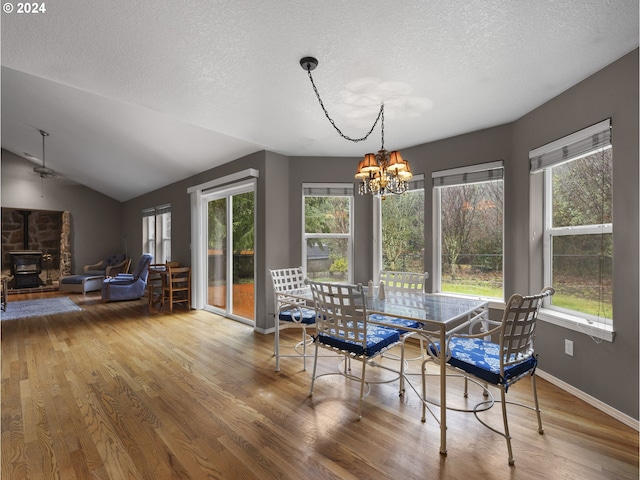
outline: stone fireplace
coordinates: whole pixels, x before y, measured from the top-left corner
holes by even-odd
[[[11,277],[9,283],[9,288],[30,288],[57,284],[60,277],[71,275],[70,212],[18,209],[2,207],[2,275]]]

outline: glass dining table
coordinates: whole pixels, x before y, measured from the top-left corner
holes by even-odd
[[[399,292],[388,291],[383,299],[378,298],[378,291],[376,287],[370,295],[365,296],[368,314],[380,314],[375,319],[369,318],[369,323],[412,332],[427,340],[428,344],[433,346],[438,345],[434,352],[434,357],[439,365],[440,387],[440,453],[446,455],[447,451],[446,443],[447,415],[446,386],[447,376],[446,353],[440,352],[440,347],[447,344],[447,339],[453,329],[459,329],[479,318],[488,318],[488,302],[482,299],[438,294]],[[421,328],[400,327],[396,324],[386,323],[383,317],[398,318],[420,322],[424,326]],[[312,296],[309,288],[304,288],[293,291],[281,292],[284,302],[287,297],[292,297],[312,301]],[[423,403],[427,401],[413,387]],[[400,378],[401,383],[406,379]]]
[[[412,320],[422,323],[423,328],[408,328],[404,329],[426,339],[429,345],[434,345],[436,341],[439,348],[434,350],[434,356],[439,364],[440,374],[440,453],[446,455],[447,451],[446,442],[446,417],[447,411],[446,390],[446,352],[440,352],[441,345],[447,345],[447,339],[453,329],[457,330],[463,326],[479,318],[487,318],[488,312],[488,302],[481,299],[436,294],[418,293],[402,293],[388,292],[383,300],[376,297],[367,297],[367,314],[377,314],[388,317]],[[397,330],[398,326],[385,323],[384,319],[376,316],[376,320],[369,318],[370,323],[384,326],[389,325]],[[421,398],[421,402],[426,402],[426,398]]]

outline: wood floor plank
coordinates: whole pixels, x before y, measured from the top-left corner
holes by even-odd
[[[197,440],[186,435],[183,430],[171,421],[167,420],[162,427],[156,429],[157,434],[167,446],[167,448],[170,453],[171,465],[174,466],[174,471],[180,472],[181,478],[197,479],[216,478],[225,478],[216,460],[219,456],[219,451],[210,448],[202,449]]]
[[[280,372],[274,372],[273,335],[260,335],[247,326],[204,311],[178,311],[171,315],[148,307],[145,301],[102,303],[98,294],[70,295],[83,311],[2,322],[1,431],[2,479],[206,479],[366,479],[483,478],[517,480],[548,478],[621,480],[638,478],[638,432],[543,380],[538,381],[545,433],[539,436],[534,413],[517,407],[508,409],[516,466],[508,467],[505,440],[482,426],[471,414],[450,411],[448,415],[448,456],[440,456],[438,422],[431,416],[422,424],[419,399],[410,389],[400,398],[397,382],[372,386],[363,406],[363,421],[356,422],[358,386],[338,374],[317,379],[313,397],[308,397],[312,361],[304,372],[301,359],[282,358]],[[523,380],[510,388],[508,395],[515,402],[529,401],[531,384]],[[451,378],[448,399],[465,405],[460,383]],[[323,372],[337,372],[337,359],[322,357],[317,368]],[[483,414],[491,424],[502,424],[498,406]],[[438,399],[438,376],[429,377],[429,394]],[[299,330],[282,331],[283,341],[298,342]],[[386,378],[390,373],[369,367],[368,374]],[[416,345],[409,345],[410,357],[417,353]],[[383,359],[383,364],[393,365],[394,359]],[[411,361],[411,373],[419,371]]]

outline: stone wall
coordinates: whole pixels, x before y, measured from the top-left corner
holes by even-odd
[[[51,262],[43,258],[41,279],[44,284],[56,281],[62,276],[68,275],[71,270],[70,235],[70,213],[67,212],[2,208],[2,275],[10,275],[10,252],[14,250],[35,250],[42,251],[43,255],[51,254]],[[28,224],[28,237],[26,245],[24,239],[24,222],[26,217]]]
[[[72,261],[71,250],[71,216],[70,212],[66,211],[62,215],[62,228],[60,240],[60,263],[59,268],[60,276],[62,277],[71,275],[71,265]]]

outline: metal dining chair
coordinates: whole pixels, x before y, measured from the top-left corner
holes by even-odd
[[[382,270],[379,274],[380,283],[384,285],[385,292],[389,295],[413,295],[425,293],[426,280],[429,276],[426,272],[420,273],[414,272],[388,271]],[[405,319],[391,317],[387,315],[373,314],[369,316],[372,320],[383,321],[390,324],[397,325],[401,341],[400,366],[400,374],[399,395],[403,395],[405,390],[404,377],[405,358],[404,355],[405,350],[404,345],[407,339],[415,335],[415,332],[408,331],[401,327],[418,328],[422,328],[422,323]],[[425,353],[423,338],[419,336],[420,350],[420,356],[408,360],[423,360]]]
[[[337,374],[334,372],[317,375],[317,363],[320,347],[344,356],[346,361],[357,360],[362,363],[360,378],[344,373],[340,374],[360,382],[360,390],[357,416],[357,420],[362,419],[362,407],[365,389],[365,374],[367,362],[400,342],[400,335],[396,330],[378,326],[368,323],[367,312],[364,293],[361,285],[328,283],[311,281],[307,279],[306,283],[310,286],[316,309],[316,322],[317,334],[314,339],[315,349],[313,371],[309,396],[312,396],[316,379],[325,375]]]
[[[385,289],[388,291],[413,293],[417,292],[421,293],[425,293],[425,287],[428,276],[426,272],[421,273],[397,271],[389,271],[381,270],[379,276],[379,280],[385,284]]]
[[[536,412],[539,434],[543,433],[541,417],[537,393],[535,372],[538,360],[533,345],[538,314],[544,299],[553,295],[556,291],[550,287],[545,287],[539,294],[527,296],[516,294],[512,295],[506,305],[502,320],[498,322],[480,318],[468,324],[468,333],[456,333],[455,328],[447,343],[445,353],[447,363],[465,375],[464,394],[466,398],[469,378],[475,378],[485,386],[485,395],[490,398],[477,404],[472,411],[481,424],[505,438],[507,443],[509,465],[513,465],[514,461],[509,430],[506,404],[509,403],[530,409]],[[530,376],[532,381],[533,406],[506,401],[506,394],[510,386],[526,376]],[[492,385],[500,389],[503,423],[503,429],[499,430],[491,426],[477,415],[488,409],[496,402],[486,385]],[[422,363],[422,395],[426,399],[425,366],[429,359]],[[438,343],[429,346],[429,353],[437,360]],[[421,421],[425,422],[426,406],[423,401]],[[494,340],[490,339],[494,335],[498,337]]]
[[[315,310],[307,305],[307,301],[294,295],[287,295],[287,292],[300,292],[308,291],[309,287],[305,284],[305,272],[301,266],[293,268],[269,269],[273,284],[275,313],[275,326],[274,355],[276,359],[275,371],[280,371],[280,359],[284,357],[301,357],[303,361],[303,370],[306,370],[307,346],[311,344],[313,340],[306,329],[315,327]],[[280,330],[290,327],[300,328],[302,332],[302,339],[290,348],[294,350],[294,354],[281,354]]]

